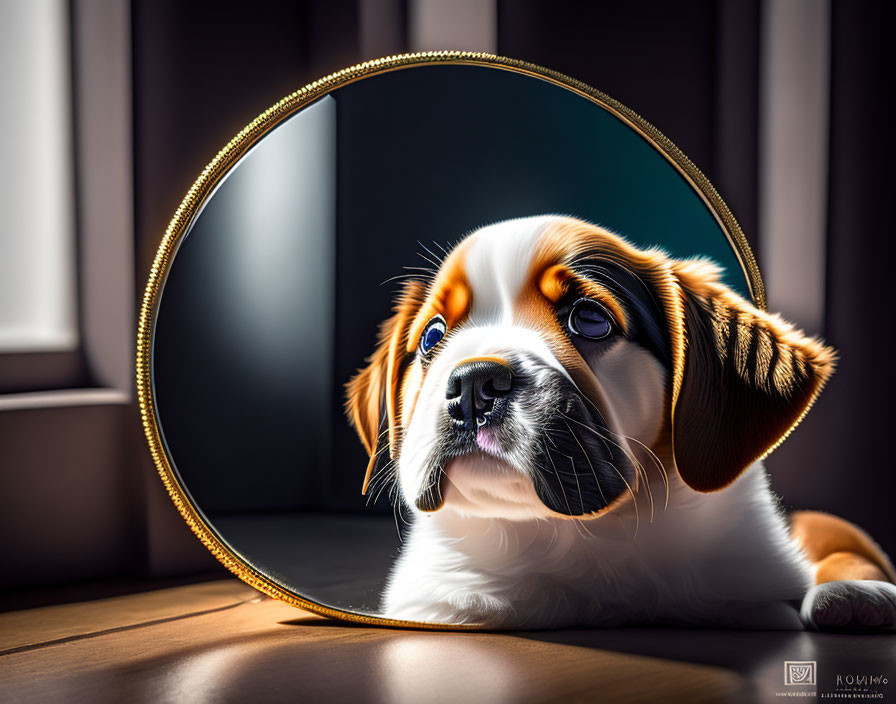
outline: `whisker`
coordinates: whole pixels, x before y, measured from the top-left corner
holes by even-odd
[[[636,524],[634,533],[632,537],[633,541],[637,537],[640,526],[640,518],[637,500],[634,492],[628,482],[623,475],[613,463],[608,463],[616,472],[625,484],[632,499],[635,512],[635,518]]]
[[[609,438],[608,438],[596,429],[589,426],[564,413],[560,412],[559,414],[566,419],[572,421],[593,433],[605,443],[609,442],[620,450],[634,464],[639,464],[638,460],[633,455],[631,451]],[[609,432],[614,433],[608,429]]]
[[[626,486],[632,498],[635,511],[636,523],[635,531],[633,538],[637,537],[640,525],[640,520],[638,504],[636,496],[630,484],[623,475],[613,463],[608,461],[607,464],[615,471]],[[589,430],[599,437],[613,444],[617,447],[637,466],[639,464],[632,454],[620,445],[605,437],[595,429],[588,426],[561,412],[560,415],[576,423]]]
[[[440,268],[444,260],[440,257],[422,242],[419,240],[417,240],[417,244],[425,250],[432,258],[432,259],[421,254],[420,255],[423,259],[434,265],[437,269]]]
[[[450,256],[449,251],[441,244],[434,240],[432,242],[434,246],[438,248],[442,252],[444,256],[442,260],[444,263],[444,259]]]
[[[533,475],[533,482],[537,481],[539,485],[553,502],[558,502],[557,496],[543,477],[537,473]],[[548,448],[542,439],[541,446],[546,457],[548,453]]]
[[[557,475],[559,484],[571,519],[579,535],[584,538],[585,536],[582,531],[581,520],[574,519],[563,484],[560,478],[560,473],[554,464],[549,452],[548,453],[549,458],[554,468],[556,476]],[[580,507],[584,512],[584,501],[576,472],[573,458],[563,453],[559,453],[567,457],[571,462],[573,469],[572,474],[575,478],[580,498]]]
[[[573,458],[569,457],[572,469],[572,473],[576,483],[577,489],[580,499],[580,508],[582,513],[584,513],[585,504],[584,503],[584,498],[582,493],[580,484],[577,473],[575,467],[575,463]]]
[[[647,445],[633,437],[627,436],[621,436],[641,446],[652,460],[658,471],[663,481],[665,489],[665,497],[664,512],[668,507],[670,488],[668,477],[668,473],[663,463],[655,453]]]
[[[633,465],[640,466],[640,461],[636,458],[631,450],[607,437],[595,428],[589,426],[566,414],[560,412],[559,415],[577,424],[593,433],[605,443],[609,442],[620,450],[631,461]],[[627,436],[621,435],[607,428],[606,430],[610,433],[626,440],[631,439]]]
[[[570,515],[572,515],[571,505],[570,507],[563,483],[558,472],[555,464],[551,455],[549,451],[547,451],[548,460],[549,459],[554,470],[555,475],[557,476],[559,485],[564,498],[564,502],[565,502]]]
[[[398,280],[432,280],[433,276],[432,274],[426,275],[409,273],[405,274],[400,274],[389,278],[378,284],[382,286]]]
[[[642,442],[633,437],[618,433],[607,428],[607,432],[619,438],[636,443],[645,451],[652,460],[658,471],[664,484],[665,493],[664,512],[668,507],[670,488],[668,478],[668,474],[663,463],[651,449]],[[643,465],[634,455],[632,451],[628,450],[617,443],[612,443],[623,451],[629,458],[639,471],[642,471],[645,483],[649,496],[649,500],[653,502],[652,489],[650,486],[649,479],[646,469]],[[604,436],[595,429],[588,426],[566,415],[569,419],[603,438]]]
[[[598,476],[587,452],[577,436],[574,432],[569,424],[564,422],[570,433],[582,451],[582,453],[588,463],[600,493],[605,506],[610,505],[606,498],[602,489]]]
[[[383,491],[390,486],[397,477],[394,471],[394,461],[390,460],[373,474],[368,485],[367,505],[376,503],[379,499]]]
[[[639,479],[639,492],[642,485],[647,495],[650,515],[650,523],[653,523],[654,519],[654,500],[652,494],[652,489],[649,483],[646,471],[642,464],[638,463],[636,469]]]

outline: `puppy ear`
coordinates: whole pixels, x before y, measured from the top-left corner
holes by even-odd
[[[393,315],[381,325],[376,350],[367,360],[367,366],[361,369],[346,385],[345,411],[370,456],[362,488],[362,494],[366,493],[372,472],[386,442],[392,459],[397,455],[399,436],[398,424],[400,397],[400,379],[403,371],[408,330],[421,304],[425,287],[420,281],[410,280],[405,285],[396,302]],[[380,430],[385,423],[387,430]]]
[[[672,435],[675,460],[681,477],[693,489],[705,492],[721,489],[732,482],[742,471],[775,448],[801,420],[833,372],[837,358],[834,350],[807,336],[776,315],[763,312],[718,282],[718,269],[704,261],[674,262],[671,271],[679,286],[681,301],[678,341],[673,385]]]

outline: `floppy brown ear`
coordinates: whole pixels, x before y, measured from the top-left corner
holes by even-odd
[[[673,263],[672,272],[680,288],[681,301],[679,338],[683,344],[675,362],[672,409],[672,432],[674,455],[680,476],[693,489],[705,492],[721,489],[732,482],[744,469],[773,450],[801,420],[834,370],[836,359],[834,350],[803,334],[779,317],[760,310],[718,282],[718,271],[711,265],[698,261]]]
[[[394,307],[394,314],[381,325],[376,350],[367,360],[367,366],[361,369],[346,385],[346,414],[360,437],[370,457],[362,487],[362,494],[366,493],[371,476],[377,460],[387,443],[392,459],[396,456],[400,438],[398,425],[400,397],[400,381],[405,354],[408,330],[422,301],[425,286],[417,280],[410,280],[405,285]]]

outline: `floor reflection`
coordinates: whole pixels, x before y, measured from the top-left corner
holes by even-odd
[[[496,649],[468,637],[446,638],[441,634],[414,634],[401,636],[388,641],[379,651],[376,683],[379,699],[400,704],[415,704],[422,701],[467,701],[510,702],[519,701],[521,685],[525,680],[525,675],[518,662]]]
[[[518,634],[427,632],[358,627],[311,617],[280,622],[280,627],[223,647],[177,656],[174,663],[157,662],[152,668],[168,673],[143,695],[204,702],[253,696],[280,700],[289,691],[297,698],[408,703],[469,701],[497,703],[573,699],[755,702],[772,701],[784,690],[784,661],[816,661],[819,688],[833,689],[835,672],[878,670],[886,672],[896,660],[896,638],[784,632],[754,632],[654,629],[624,629],[605,631],[563,631]]]
[[[151,688],[133,694],[139,698],[177,699],[182,697],[201,702],[251,698],[282,701],[288,693],[299,700],[415,702],[426,701],[445,702],[468,701],[493,703],[602,698],[608,701],[640,700],[654,695],[669,701],[744,701],[745,681],[728,669],[616,652],[607,649],[550,643],[513,634],[402,631],[334,624],[314,618],[280,622],[283,627],[244,638],[240,642],[176,656],[171,662],[157,661],[148,668],[164,676],[150,678]]]

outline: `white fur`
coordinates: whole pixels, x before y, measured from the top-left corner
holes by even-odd
[[[770,492],[764,468],[757,462],[726,490],[700,495],[672,476],[668,508],[656,507],[652,522],[641,505],[638,531],[632,503],[592,521],[550,518],[521,521],[467,517],[447,507],[437,512],[418,516],[392,573],[384,598],[384,614],[394,619],[448,623],[476,623],[499,628],[627,625],[653,623],[787,629],[802,628],[796,609],[787,603],[802,599],[812,583],[811,566],[794,542]]]
[[[638,438],[650,447],[661,430],[666,376],[660,363],[646,350],[622,338],[609,350],[598,359],[586,359],[609,405],[613,410],[618,431],[629,438]]]
[[[511,324],[514,317],[513,305],[522,288],[529,266],[537,247],[542,229],[554,219],[550,216],[534,216],[525,218],[507,220],[482,228],[472,235],[473,241],[465,259],[465,272],[474,294],[470,322],[475,325]]]

